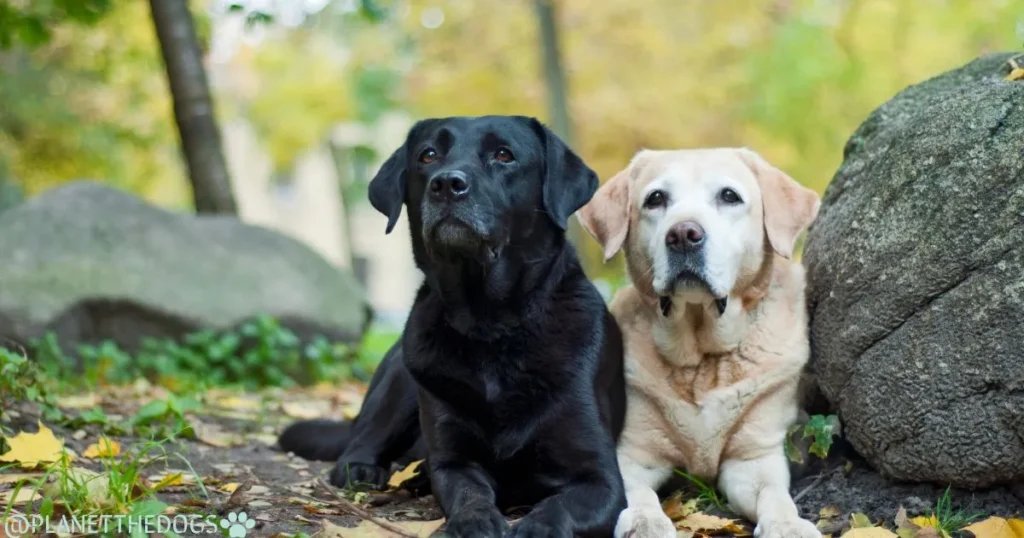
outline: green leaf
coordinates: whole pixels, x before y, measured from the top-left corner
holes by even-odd
[[[43,499],[38,509],[41,516],[48,518],[52,516],[54,511],[54,506],[53,499],[48,496]]]
[[[156,500],[147,500],[135,504],[132,508],[132,515],[141,517],[158,515],[163,513],[168,506],[167,504]]]
[[[803,439],[812,438],[812,443],[808,451],[823,459],[827,458],[832,442],[832,437],[840,435],[841,425],[836,415],[812,415],[804,429]]]
[[[148,403],[141,408],[132,419],[132,423],[138,425],[146,425],[163,418],[169,414],[170,410],[167,401],[161,400],[155,400]]]
[[[801,430],[801,426],[799,424],[795,424],[789,427],[785,440],[784,448],[788,459],[792,462],[800,464],[804,463],[804,457],[800,449],[793,440],[793,435]]]
[[[84,411],[80,414],[79,419],[85,424],[95,424],[102,425],[108,423],[108,418],[100,407],[94,407]]]

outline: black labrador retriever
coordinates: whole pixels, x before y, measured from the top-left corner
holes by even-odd
[[[619,512],[626,506],[614,449],[625,414],[621,334],[597,290],[587,279],[565,234],[568,218],[591,198],[598,185],[596,174],[552,132],[532,117],[487,116],[421,120],[410,130],[406,143],[387,160],[369,186],[370,203],[388,217],[387,233],[392,230],[405,204],[408,210],[415,261],[425,275],[400,341],[393,346],[375,373],[362,409],[352,424],[311,421],[294,424],[280,436],[280,447],[310,459],[339,458],[331,479],[335,485],[385,484],[392,461],[426,456],[430,484],[447,518],[446,534],[461,537],[530,537],[611,536]],[[510,530],[500,510],[533,506],[531,512]]]

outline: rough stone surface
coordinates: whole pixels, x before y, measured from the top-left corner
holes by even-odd
[[[871,114],[847,142],[844,161],[825,194],[820,215],[810,232],[804,255],[809,274],[808,300],[811,314],[812,370],[824,395],[841,415],[848,438],[859,453],[889,478],[972,488],[1024,481],[1024,81],[1006,81],[1008,54],[986,56],[956,70],[909,88]]]
[[[273,315],[305,338],[317,333],[346,342],[361,337],[371,314],[363,293],[353,276],[339,270],[301,243],[268,229],[244,224],[232,217],[187,215],[164,211],[123,192],[90,182],[74,182],[0,213],[0,340],[22,345],[52,329],[63,343],[97,342],[110,338],[132,349],[145,337],[177,337],[199,328],[228,329],[261,314]]]

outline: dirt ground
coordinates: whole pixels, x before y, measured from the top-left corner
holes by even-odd
[[[287,423],[300,417],[321,415],[341,417],[353,414],[362,395],[354,388],[347,397],[327,396],[323,393],[278,393],[270,398],[226,393],[205,398],[202,409],[188,418],[196,425],[197,439],[176,441],[163,446],[168,453],[181,455],[192,466],[189,470],[177,456],[149,466],[144,473],[151,484],[180,471],[184,479],[156,494],[176,512],[223,516],[230,512],[244,511],[256,523],[246,536],[288,536],[302,533],[329,536],[387,536],[392,535],[349,511],[338,496],[354,500],[374,518],[386,521],[435,521],[443,517],[431,496],[415,497],[403,490],[354,497],[321,482],[331,464],[305,461],[277,450],[273,436]],[[828,460],[805,468],[795,468],[792,490],[803,517],[815,522],[825,518],[820,527],[824,533],[839,536],[849,524],[850,513],[865,513],[874,523],[887,522],[890,527],[898,509],[903,506],[911,516],[929,513],[944,487],[889,483],[856,458],[840,442]],[[985,491],[952,491],[953,505],[965,512],[1018,518],[1024,511],[1024,485]],[[80,455],[101,436],[101,425],[70,428],[44,422],[71,450]],[[138,402],[113,394],[98,397],[99,405],[109,414],[127,416]],[[7,426],[32,432],[40,419],[37,407],[26,405],[14,410],[15,421]],[[145,441],[135,437],[114,435],[127,453]],[[75,464],[97,471],[103,470],[99,461],[80,457]],[[361,525],[373,527],[368,535],[354,532]],[[16,507],[25,513],[31,513],[32,505]],[[739,537],[751,531],[746,525]]]

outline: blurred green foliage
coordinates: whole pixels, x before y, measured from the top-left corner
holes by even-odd
[[[9,48],[16,44],[36,46],[46,43],[51,37],[54,26],[72,23],[83,24],[93,24],[109,12],[113,6],[112,0],[33,0],[28,1],[8,0],[0,0],[0,48]]]
[[[271,317],[262,316],[231,331],[202,331],[188,335],[180,342],[169,340],[146,340],[137,352],[129,353],[110,340],[97,345],[79,345],[72,357],[59,345],[52,333],[32,343],[30,353],[48,378],[56,379],[78,378],[88,386],[129,383],[141,377],[176,392],[189,392],[215,386],[238,385],[248,388],[286,387],[323,381],[340,381],[354,378],[366,380],[379,359],[375,353],[365,354],[356,349],[318,337],[303,346],[295,334]]]
[[[808,186],[822,191],[840,162],[844,141],[869,112],[903,88],[988,52],[1020,48],[1024,0],[926,0],[919,2],[880,0],[755,0],[747,2],[651,0],[642,4],[586,0],[557,0],[576,148],[604,179],[612,175],[641,147],[749,146]],[[299,155],[325,142],[337,122],[373,122],[395,108],[414,116],[511,113],[547,116],[547,105],[534,10],[530,2],[405,0],[329,1],[324,8],[293,21],[273,11],[251,11],[242,0],[234,6],[203,1],[193,7],[212,39],[232,33],[231,18],[242,18],[245,31],[211,67],[220,117],[245,119],[258,134],[275,169],[286,171]],[[0,172],[30,195],[61,182],[86,176],[106,180],[165,205],[186,205],[188,189],[178,161],[171,108],[145,2],[65,0],[34,3],[0,0],[7,11],[42,23],[47,39],[24,39],[8,32],[9,47],[0,56]],[[597,266],[597,250],[588,240],[584,254]],[[69,5],[93,6],[72,16]]]

